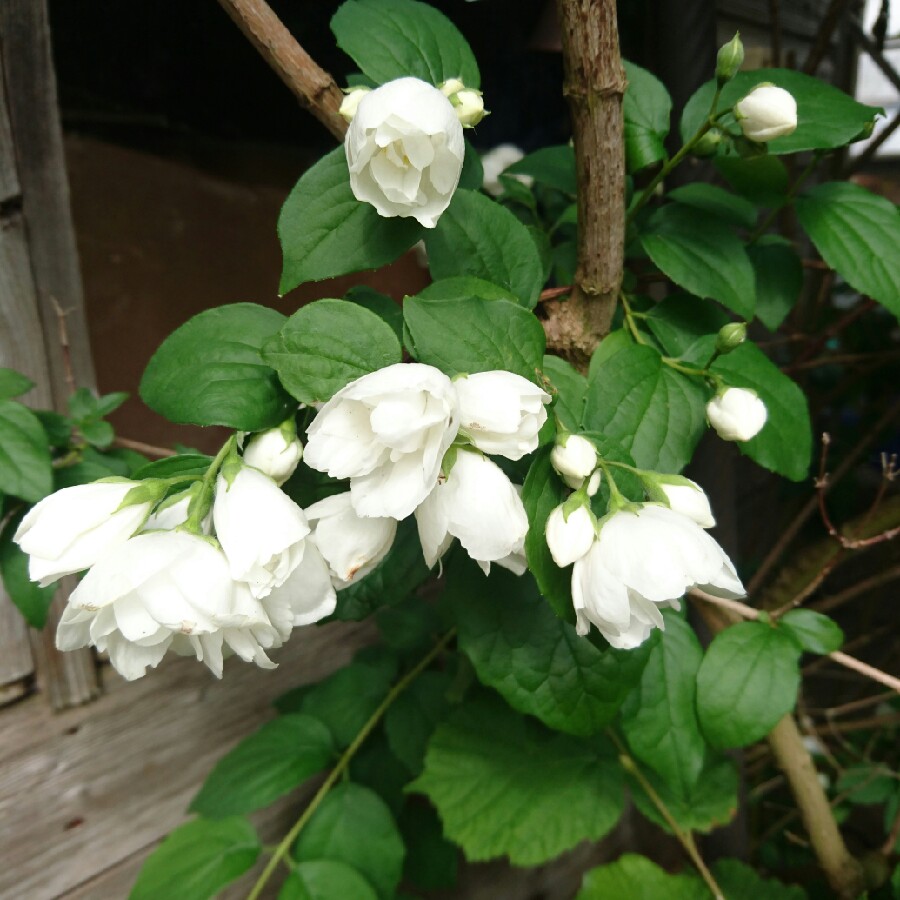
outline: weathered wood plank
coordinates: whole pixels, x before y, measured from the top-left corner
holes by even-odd
[[[15,152],[8,112],[5,80],[0,66],[0,204],[6,204],[19,197],[21,192],[19,183]]]
[[[356,649],[372,639],[371,625],[336,624],[298,630],[277,658],[281,666],[271,673],[233,659],[227,663],[224,680],[218,682],[195,660],[173,658],[143,679],[127,685],[112,670],[104,670],[105,695],[91,705],[54,714],[35,697],[4,710],[0,746],[0,844],[4,861],[0,868],[0,897],[4,900],[42,900],[80,889],[78,896],[108,899],[126,895],[96,888],[121,863],[132,878],[137,858],[183,820],[189,801],[214,764],[235,742],[272,716],[271,699],[299,683],[318,680],[347,661]],[[276,808],[273,834],[287,822]]]

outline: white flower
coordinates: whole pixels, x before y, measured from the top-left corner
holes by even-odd
[[[359,516],[404,519],[422,502],[435,485],[443,456],[457,434],[456,396],[451,380],[437,369],[427,365],[399,363],[363,376],[342,389],[325,404],[309,427],[305,458],[308,465],[335,478],[349,478],[352,503]]]
[[[396,534],[397,524],[396,519],[376,517],[362,518],[353,509],[350,492],[329,496],[315,503],[304,511],[313,529],[312,538],[333,573],[337,588],[344,587],[363,578],[383,559],[392,545]]]
[[[122,545],[142,526],[157,496],[119,509],[127,494],[142,483],[123,480],[85,484],[62,489],[43,499],[28,512],[17,529],[13,539],[29,557],[29,577],[44,587],[66,575],[82,571]]]
[[[589,509],[585,506],[580,506],[565,516],[563,504],[553,510],[547,520],[545,530],[547,544],[556,565],[563,568],[573,563],[585,555],[590,550],[595,538],[595,521]]]
[[[460,450],[447,478],[440,482],[416,510],[415,514],[426,563],[433,567],[449,546],[453,537],[458,538],[465,551],[488,573],[491,562],[502,561],[514,571],[515,561],[506,559],[520,552],[529,526],[525,510],[516,488],[497,464],[477,453]]]
[[[440,86],[441,93],[448,98],[453,106],[460,123],[466,128],[476,126],[486,115],[481,91],[467,88],[460,79],[450,79]]]
[[[551,464],[566,484],[574,489],[580,488],[584,480],[592,475],[598,464],[598,458],[596,449],[591,441],[579,435],[566,435],[557,441],[551,453]]]
[[[424,227],[433,228],[448,205],[459,181],[465,150],[462,128],[452,104],[438,89],[416,78],[406,77],[388,82],[361,98],[345,138],[345,150],[349,167],[351,188],[356,199],[370,203],[382,217],[413,217]]]
[[[259,601],[252,597],[247,585],[233,581],[224,555],[208,539],[183,532],[166,531],[137,535],[93,566],[70,597],[59,624],[56,641],[60,651],[92,645],[108,653],[113,666],[128,680],[134,680],[159,663],[168,649],[195,655],[221,678],[224,645],[245,659],[268,669],[274,666],[264,652],[266,648],[279,646],[283,637],[270,621]]]
[[[229,564],[232,578],[247,583],[254,598],[264,597],[274,588],[283,584],[301,561],[310,529],[301,508],[277,487],[270,477],[249,466],[241,466],[231,478],[227,478],[229,465],[225,463],[225,474],[220,473],[217,480],[213,517],[215,531]]]
[[[287,628],[311,624],[333,613],[336,607],[336,595],[330,568],[313,541],[308,540],[300,563],[283,584],[275,589],[261,601],[270,619]]]
[[[752,390],[730,387],[710,400],[706,407],[706,412],[709,422],[723,440],[732,441],[747,441],[753,438],[763,427],[767,419],[767,410],[765,404]]]
[[[691,519],[703,528],[713,528],[716,523],[710,505],[708,497],[700,486],[691,480],[685,478],[675,482],[660,482],[659,486],[668,501],[669,507],[674,511],[686,516]]]
[[[524,152],[517,146],[510,144],[500,144],[483,154],[481,159],[483,170],[483,189],[493,196],[501,195],[504,189],[498,177],[510,166],[524,158]],[[517,175],[516,179],[529,186],[534,180],[529,176]]]
[[[745,137],[755,142],[767,142],[779,137],[791,134],[797,128],[797,104],[793,96],[785,89],[769,84],[762,84],[755,88],[734,106],[735,115]]]
[[[193,497],[199,489],[199,482],[195,482],[190,488],[165,499],[147,518],[140,532],[146,532],[160,530],[173,530],[187,521],[190,503]],[[201,523],[202,534],[209,534],[212,526],[212,514],[211,509]]]
[[[588,481],[586,492],[589,497],[593,497],[598,493],[602,478],[602,473],[600,469],[593,472]]]
[[[551,399],[549,394],[523,377],[507,371],[498,370],[479,373],[457,379],[454,383],[459,406],[459,426],[477,448],[486,453],[503,456],[511,460],[518,460],[537,449],[539,432],[548,417],[545,406]]]
[[[653,627],[664,627],[659,607],[679,607],[679,597],[694,586],[716,596],[734,598],[745,596],[745,591],[729,558],[713,538],[688,517],[661,506],[647,503],[636,512],[622,510],[614,513],[603,523],[598,537],[587,554],[575,563],[572,578],[572,591],[577,633],[585,635],[593,623],[613,647],[625,649],[635,647],[648,637]]]
[[[341,116],[350,124],[355,115],[361,101],[371,90],[365,87],[358,87],[347,90],[338,111]]]
[[[293,474],[302,457],[303,445],[293,432],[293,422],[289,427],[273,428],[255,435],[248,443],[243,452],[243,459],[246,465],[252,466],[270,477],[280,486]]]

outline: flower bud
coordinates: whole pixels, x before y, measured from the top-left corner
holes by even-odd
[[[349,124],[355,115],[360,102],[366,94],[370,92],[370,88],[359,87],[347,90],[339,109],[339,113]]]
[[[293,474],[302,456],[303,446],[297,437],[294,422],[290,420],[283,425],[255,435],[249,442],[243,452],[244,463],[258,469],[271,478],[280,486]]]
[[[706,412],[709,422],[723,440],[732,441],[748,441],[761,431],[767,419],[767,408],[754,391],[748,389],[729,387],[720,392],[707,404]]]
[[[449,79],[441,85],[440,90],[450,101],[463,128],[474,127],[483,119],[486,113],[481,92],[474,89],[466,88],[463,82],[459,79]]]
[[[723,134],[719,129],[713,128],[702,136],[693,146],[691,153],[696,156],[701,157],[707,157],[713,155],[721,144],[723,140]]]
[[[786,90],[771,84],[764,83],[756,87],[734,106],[734,113],[745,137],[757,143],[765,143],[779,137],[791,134],[797,128],[797,104],[792,95]]]
[[[664,480],[660,480],[659,486],[672,510],[686,516],[703,528],[713,528],[716,523],[710,507],[709,499],[701,487],[689,479],[676,476],[669,476]]]
[[[567,435],[558,440],[551,453],[551,464],[566,484],[574,489],[578,489],[586,478],[590,477],[593,472],[597,467],[597,453],[591,441],[578,435]]]
[[[737,32],[733,39],[720,48],[717,55],[716,78],[720,85],[731,80],[738,72],[744,60],[744,47]]]
[[[587,493],[589,497],[595,496],[598,492],[601,481],[602,474],[600,469],[596,469],[590,477],[587,488]]]
[[[545,530],[547,544],[555,563],[562,568],[572,564],[582,557],[591,549],[595,536],[595,520],[587,506],[580,506],[566,515],[563,504],[553,510],[547,520]]]
[[[727,354],[738,347],[745,341],[747,332],[747,325],[743,322],[735,322],[724,325],[717,334],[716,343],[716,352],[721,355]]]

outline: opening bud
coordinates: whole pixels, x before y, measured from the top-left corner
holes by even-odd
[[[748,441],[761,431],[767,419],[767,410],[765,405],[755,392],[749,389],[729,387],[719,392],[707,405],[706,410],[708,421],[724,441]]]
[[[720,85],[731,80],[737,74],[744,60],[744,47],[737,32],[731,41],[725,44],[719,49],[717,57],[716,78]]]
[[[465,87],[464,83],[459,79],[449,79],[440,86],[441,92],[448,98],[455,110],[457,117],[464,128],[474,127],[485,117],[486,113],[481,92],[477,90]]]
[[[598,462],[596,449],[591,441],[579,435],[562,435],[558,440],[551,453],[551,464],[566,484],[574,489],[580,488],[586,478],[589,478],[597,467]]]
[[[548,547],[555,563],[562,568],[572,564],[588,553],[595,539],[596,520],[593,514],[587,506],[581,504],[573,510],[567,512],[563,504],[553,510],[547,520],[545,534]]]
[[[722,355],[726,354],[737,348],[745,341],[747,333],[747,325],[743,322],[733,322],[725,325],[720,329],[717,335],[715,348],[718,355]]]
[[[790,92],[771,83],[761,83],[734,106],[734,114],[742,130],[744,137],[756,143],[766,143],[779,137],[791,134],[797,128],[797,104]]]

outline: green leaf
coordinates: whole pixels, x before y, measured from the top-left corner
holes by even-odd
[[[645,857],[634,854],[624,854],[613,863],[594,868],[585,875],[583,886],[576,896],[576,900],[611,900],[615,898],[627,898],[631,900],[707,900],[711,894],[699,878],[689,873],[674,875],[670,874]]]
[[[477,298],[450,300],[434,300],[418,296],[407,298],[404,304],[404,320],[409,337],[408,348],[417,361],[435,366],[450,376],[502,369],[513,372],[534,381],[542,362],[545,345],[544,331],[538,319],[525,308],[505,300],[485,300]]]
[[[569,623],[574,623],[575,617],[571,592],[571,570],[558,567],[552,558],[545,537],[546,522],[553,509],[565,500],[569,492],[551,465],[550,458],[552,447],[546,447],[536,453],[524,483],[522,497],[529,523],[529,527],[525,542],[525,550],[529,569],[536,581],[541,593],[552,609],[555,615]]]
[[[703,650],[691,626],[678,614],[666,610],[664,632],[650,654],[639,683],[626,700],[622,709],[621,726],[629,746],[636,758],[656,772],[667,785],[683,795],[696,785],[703,767],[706,746],[699,724],[695,707],[697,673],[703,657]]]
[[[477,277],[467,276],[454,276],[447,278],[443,278],[432,282],[415,296],[423,300],[453,300],[475,298],[486,300],[505,300],[518,304],[518,297],[509,289]]]
[[[826,654],[839,650],[844,641],[844,634],[839,625],[827,616],[809,609],[793,609],[780,618],[779,623],[789,635],[795,639],[803,649],[811,653]]]
[[[722,377],[727,385],[754,389],[767,407],[768,417],[765,425],[758,435],[749,441],[737,443],[739,450],[760,465],[794,481],[802,481],[807,477],[812,451],[812,429],[807,400],[799,386],[777,368],[754,343],[746,342],[728,354],[716,360],[710,369]]]
[[[0,572],[6,592],[29,625],[39,630],[45,626],[50,606],[56,593],[57,585],[51,585],[43,588],[31,580],[28,573],[29,557],[13,542],[12,538],[21,520],[21,516],[17,516],[9,522],[0,538]]]
[[[214,896],[223,888],[251,868],[258,858],[261,849],[254,827],[243,818],[236,817],[220,821],[199,819],[187,823],[171,832],[145,862],[129,896],[130,900],[205,900]]]
[[[383,643],[403,657],[415,655],[416,660],[428,650],[442,629],[441,619],[437,609],[431,604],[423,603],[421,598],[413,596],[395,606],[379,610],[375,617]]]
[[[713,864],[712,870],[717,882],[729,900],[794,900],[805,900],[807,895],[804,889],[797,885],[787,885],[775,879],[764,878],[746,864],[736,859],[720,859]]]
[[[345,301],[356,304],[376,314],[388,324],[397,337],[398,341],[402,341],[402,309],[400,304],[391,297],[381,293],[365,285],[359,285],[350,289],[345,295]]]
[[[421,771],[428,742],[435,728],[449,707],[446,696],[449,685],[449,677],[446,672],[428,671],[418,677],[394,702],[385,715],[384,726],[389,746],[396,757],[403,763],[413,776],[417,776]]]
[[[767,81],[789,91],[797,102],[798,126],[792,134],[772,140],[766,144],[768,152],[777,155],[816,149],[831,149],[841,147],[855,139],[870,125],[881,110],[860,104],[838,89],[818,79],[793,70],[774,68],[740,72],[723,88],[717,109],[722,112],[737,103],[756,86]],[[687,103],[682,116],[681,133],[685,140],[692,136],[708,114],[716,82],[710,81],[697,90]]]
[[[444,838],[440,821],[431,806],[414,797],[405,804],[398,821],[407,850],[403,879],[424,890],[434,890],[453,887],[456,883],[459,853],[456,846]]]
[[[553,410],[563,426],[574,433],[580,429],[587,386],[587,379],[570,364],[559,357],[544,355],[542,369],[544,374],[551,382],[554,399]]]
[[[129,397],[129,393],[120,391],[104,395],[98,398],[96,405],[97,414],[102,417],[107,416],[120,407]]]
[[[829,182],[815,187],[795,201],[798,219],[827,264],[836,271],[855,289],[881,303],[896,316],[900,316],[900,260],[895,250],[900,243],[900,213],[893,203],[849,182]]]
[[[313,717],[325,725],[339,748],[345,748],[350,744],[386,696],[396,673],[396,662],[391,656],[384,656],[379,660],[370,664],[356,661],[339,669],[327,678],[306,691],[298,710],[302,714]]]
[[[428,749],[424,773],[408,789],[426,794],[438,810],[447,837],[461,845],[469,861],[479,861],[507,855],[513,865],[533,866],[553,858],[583,840],[598,840],[614,826],[622,813],[623,801],[619,779],[613,768],[610,749],[601,739],[577,739],[548,730],[534,720],[520,716],[495,697],[486,695],[468,701],[437,729]]]
[[[8,400],[19,396],[26,393],[34,387],[34,382],[24,375],[15,370],[8,368],[0,367],[0,401]]]
[[[676,284],[695,296],[714,299],[746,319],[752,319],[755,307],[755,290],[754,271],[742,242],[732,231],[700,210],[673,203],[660,208],[650,218],[640,238],[642,246],[656,266]]]
[[[366,739],[361,749],[353,758],[349,768],[349,779],[355,783],[371,789],[385,802],[393,816],[398,816],[406,800],[404,789],[411,779],[410,771],[394,754],[382,729]]]
[[[676,358],[682,356],[704,335],[716,334],[722,326],[730,320],[728,314],[714,303],[683,293],[674,293],[646,311],[645,323],[668,355]]]
[[[834,786],[836,793],[846,794],[846,800],[855,805],[885,804],[895,793],[897,784],[896,774],[891,766],[875,764],[863,765],[849,767],[843,771]]]
[[[537,249],[527,228],[509,210],[479,192],[458,188],[448,208],[442,215],[435,228],[427,231],[425,238],[430,270],[434,279],[469,275],[490,281],[509,290],[528,308],[534,308],[543,284],[543,269]]]
[[[94,393],[87,388],[81,387],[76,390],[68,399],[68,406],[70,414],[76,422],[96,415],[97,409],[97,398]]]
[[[800,651],[795,642],[781,631],[761,622],[744,622],[730,627],[716,636],[710,645],[700,667],[697,678],[697,712],[705,736],[715,747],[726,748],[745,746],[765,736],[795,705],[799,683],[798,662]]]
[[[112,444],[115,435],[113,427],[106,421],[99,419],[91,419],[80,423],[79,428],[83,438],[89,443],[99,449],[106,449]]]
[[[667,157],[664,142],[668,132],[672,102],[664,85],[650,72],[630,62],[623,61],[628,82],[623,102],[625,150],[628,172],[635,172],[660,161]]]
[[[326,401],[349,383],[376,370],[402,361],[402,350],[395,332],[381,317],[357,304],[340,300],[324,299],[303,306],[286,321],[280,331],[262,346],[262,359],[274,368],[284,386],[296,400],[310,404]]]
[[[649,646],[627,651],[596,648],[587,638],[578,636],[571,625],[556,617],[528,575],[519,577],[496,568],[487,579],[474,565],[450,565],[447,577],[447,597],[455,612],[461,648],[473,664],[480,680],[500,693],[517,711],[535,716],[552,729],[580,736],[593,735],[614,719],[623,700],[638,681],[650,653]]]
[[[366,618],[377,609],[399,603],[428,578],[431,574],[424,560],[415,522],[411,518],[398,524],[397,534],[389,552],[373,571],[361,580],[338,592],[337,599],[337,609],[333,615],[335,619],[355,621]]]
[[[774,236],[766,236],[754,245],[748,246],[747,251],[755,271],[757,298],[756,315],[771,332],[779,327],[798,300],[803,284],[803,271],[801,259],[791,245]]]
[[[207,818],[220,819],[233,815],[248,813],[268,805],[329,765],[334,749],[330,732],[322,722],[309,715],[291,715],[281,717],[265,724],[219,760],[191,803],[190,810]]]
[[[286,879],[278,895],[278,900],[335,900],[339,898],[358,900],[377,900],[378,896],[367,880],[352,867],[344,863],[328,860],[317,860],[297,864]]]
[[[198,453],[180,454],[154,461],[143,466],[135,472],[134,477],[138,480],[153,478],[192,477],[201,478],[212,462],[212,457]]]
[[[50,446],[56,448],[68,448],[71,440],[72,424],[68,418],[58,413],[48,410],[36,410],[35,414],[42,426]]]
[[[145,403],[156,412],[178,424],[219,425],[247,431],[261,430],[279,425],[296,405],[280,385],[273,369],[263,362],[260,351],[264,343],[282,327],[286,318],[275,310],[249,303],[238,303],[207,310],[192,318],[166,338],[149,362],[140,383],[140,394]]]
[[[462,170],[460,176],[458,187],[471,190],[478,190],[482,187],[484,176],[482,161],[478,153],[469,141],[465,139],[465,151]]]
[[[577,186],[574,149],[568,144],[542,148],[527,155],[504,170],[504,175],[524,175],[532,177],[535,181],[572,196],[577,194]]]
[[[31,502],[37,502],[53,490],[53,472],[47,438],[39,419],[28,409],[16,401],[4,400],[0,402],[0,492]]]
[[[386,218],[378,215],[374,207],[355,198],[350,187],[348,165],[343,147],[339,147],[326,155],[302,175],[284,203],[278,221],[278,234],[282,249],[283,265],[279,293],[284,295],[306,281],[315,281],[385,265],[398,258],[421,238],[423,229],[414,218]]]
[[[765,155],[745,158],[737,157],[720,157],[714,160],[715,165],[719,172],[736,192],[757,206],[779,208],[786,202],[789,186],[789,177],[785,165],[778,157]]]
[[[412,0],[348,0],[339,7],[330,22],[339,47],[347,53],[367,76],[379,84],[405,76],[412,76],[437,85],[451,78],[460,78],[467,87],[479,88],[480,80],[478,66],[469,45],[453,24],[441,13],[430,5]]]
[[[757,213],[753,203],[746,199],[714,185],[701,182],[694,182],[677,188],[668,192],[668,199],[728,222],[731,226],[752,229],[756,223]]]
[[[664,472],[678,472],[687,464],[705,428],[706,389],[699,379],[688,377],[663,364],[660,354],[648,346],[630,344],[597,365],[591,364],[583,423],[586,429],[597,431],[618,442],[632,456],[639,467]]]
[[[54,473],[54,489],[58,490],[70,486],[89,483],[98,479],[111,476],[130,477],[133,473],[130,460],[119,455],[120,451],[101,452],[91,447],[87,447],[82,451],[80,460],[72,465],[58,468]]]
[[[300,835],[294,847],[294,857],[300,863],[317,860],[329,860],[349,865],[365,877],[382,900],[393,900],[393,893],[401,878],[405,849],[393,818],[384,802],[371,790],[352,783],[343,783],[333,788],[326,796]]]

